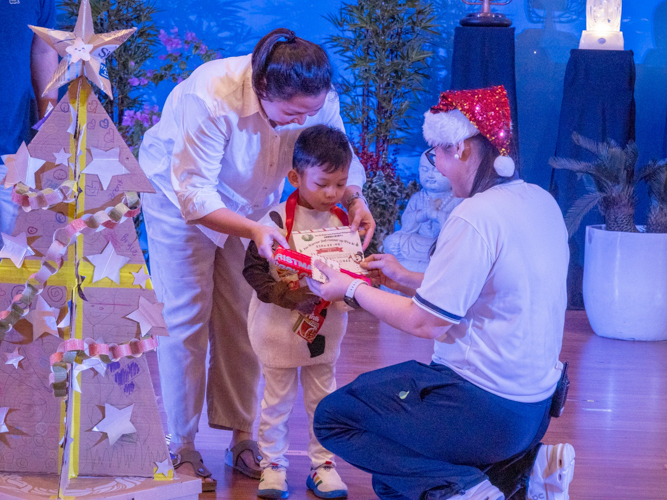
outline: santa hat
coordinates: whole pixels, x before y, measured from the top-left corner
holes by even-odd
[[[464,140],[481,133],[499,150],[500,154],[494,162],[494,168],[501,177],[510,177],[514,174],[515,166],[514,162],[510,155],[511,127],[511,115],[508,97],[505,89],[502,85],[489,88],[457,91],[449,91],[441,93],[439,103],[426,112],[423,128],[423,134],[425,139],[430,146],[458,144]]]

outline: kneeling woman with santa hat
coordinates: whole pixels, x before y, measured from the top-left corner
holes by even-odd
[[[549,192],[519,179],[510,152],[512,137],[509,104],[504,87],[443,93],[438,104],[426,112],[423,130],[435,167],[449,179],[456,197],[466,198],[451,214],[440,233],[427,270],[423,274],[406,270],[391,255],[373,255],[365,263],[380,283],[403,292],[413,298],[390,294],[328,268],[322,269],[329,279],[328,283],[309,282],[314,292],[327,300],[345,300],[367,310],[385,322],[412,335],[436,340],[431,365],[411,361],[364,374],[321,401],[315,415],[315,433],[322,444],[348,462],[373,475],[373,486],[380,499],[414,499],[503,500],[519,489],[519,478],[532,472],[528,497],[566,500],[574,466],[574,451],[571,445],[540,446],[540,441],[548,428],[553,397],[564,369],[560,359],[566,304],[566,276],[569,257],[567,232],[560,209]]]

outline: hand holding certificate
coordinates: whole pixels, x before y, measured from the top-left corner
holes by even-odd
[[[349,226],[293,232],[290,239],[291,247],[295,250],[289,250],[279,247],[275,253],[276,265],[280,268],[296,271],[300,277],[312,277],[321,282],[325,282],[326,278],[321,272],[312,265],[313,260],[318,260],[337,270],[354,277],[362,279],[370,283],[367,273],[360,265],[364,258],[360,238],[357,231],[352,232]]]

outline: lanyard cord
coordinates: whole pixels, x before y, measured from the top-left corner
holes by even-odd
[[[285,225],[287,233],[285,237],[288,241],[289,239],[293,228],[296,208],[298,201],[298,188],[288,198],[286,204],[286,220]],[[329,211],[333,214],[340,220],[343,225],[347,226],[349,223],[347,213],[337,206],[335,206]]]

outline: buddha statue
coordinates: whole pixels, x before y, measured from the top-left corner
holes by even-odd
[[[401,228],[384,239],[384,251],[394,255],[410,271],[423,272],[428,264],[432,248],[439,235],[442,226],[451,212],[462,200],[453,196],[451,185],[448,179],[439,172],[427,156],[424,152],[419,159],[419,180],[422,188],[411,197],[401,219]]]

